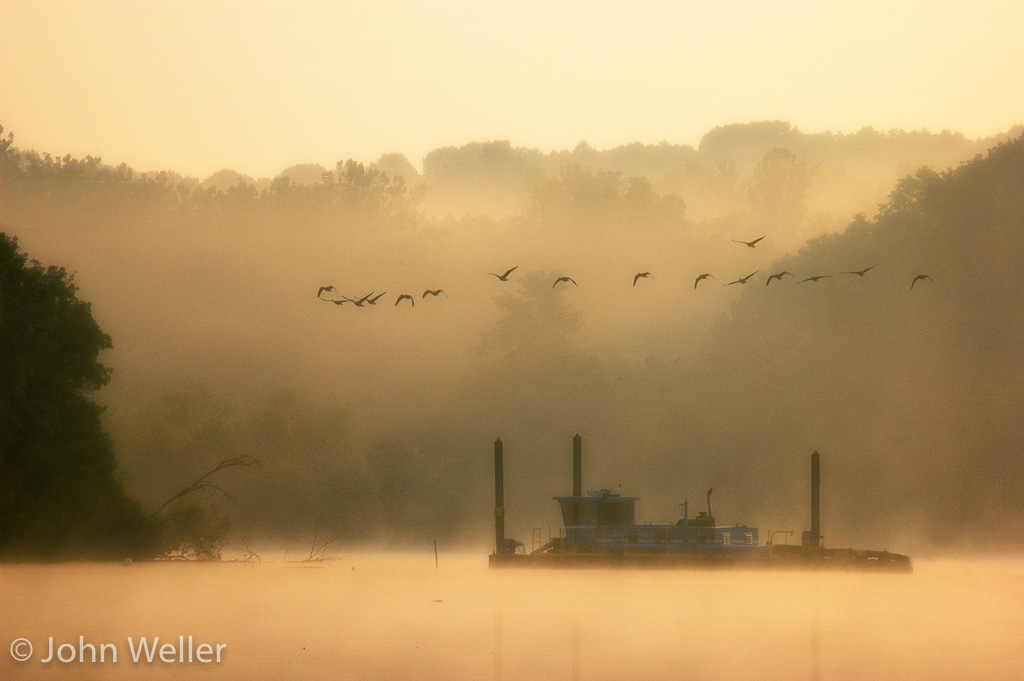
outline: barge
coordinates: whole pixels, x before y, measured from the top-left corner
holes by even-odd
[[[494,445],[495,477],[495,551],[489,557],[489,566],[496,568],[522,567],[701,568],[802,569],[826,569],[913,572],[909,556],[887,551],[825,548],[820,529],[820,455],[815,451],[811,456],[811,529],[802,533],[801,544],[775,544],[772,532],[763,541],[758,528],[745,525],[717,525],[711,510],[712,489],[707,491],[707,508],[690,519],[688,502],[681,504],[682,517],[674,523],[657,524],[636,522],[636,507],[639,497],[622,495],[607,488],[582,494],[582,438],[577,434],[573,440],[573,489],[571,495],[552,497],[559,505],[564,526],[557,534],[538,547],[539,530],[534,531],[534,547],[527,552],[523,543],[505,536],[503,445],[499,438]]]

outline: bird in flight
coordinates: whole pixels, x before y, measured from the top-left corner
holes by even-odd
[[[365,302],[372,296],[375,294],[372,292],[357,300],[351,300],[357,307],[362,307]]]
[[[751,241],[733,240],[732,241],[743,244],[751,248],[754,248],[756,244],[760,241],[766,237],[764,236],[758,238]]]
[[[824,278],[828,278],[833,275],[816,275],[807,278],[797,283],[803,283],[807,281],[816,282]]]
[[[400,294],[397,299],[395,305],[396,306],[404,299],[408,299],[413,306],[415,306],[415,300],[411,295],[407,294]]]
[[[384,295],[386,294],[386,291],[367,300],[365,301],[371,305],[375,305],[377,301],[378,300]]]
[[[696,277],[694,287],[696,289],[699,283],[703,280],[713,276],[709,273],[703,273]]]
[[[570,282],[578,286],[577,282],[571,278],[567,276],[563,276],[556,279],[552,286],[553,289],[558,283],[563,282]]]
[[[332,292],[334,291],[334,287],[335,286],[332,285],[328,286],[321,286],[318,291],[317,297],[320,298],[323,292],[327,291],[328,292]]]
[[[641,278],[647,278],[652,276],[650,272],[638,272],[634,277],[633,282],[633,286],[636,286],[637,281]]]
[[[926,274],[920,274],[915,276],[911,284],[911,291],[913,288],[917,281],[921,281],[925,280],[932,281],[931,277]]]
[[[781,282],[783,276],[788,275],[793,276],[791,272],[786,271],[782,271],[782,272],[775,274],[769,276],[766,282],[766,286],[770,284],[773,279],[777,279]]]
[[[430,290],[429,289],[423,292],[422,299],[429,295],[436,297],[443,293],[447,298],[447,294],[442,290],[444,289]]]
[[[340,306],[347,302],[355,302],[350,299],[346,298],[341,298],[343,299],[337,300],[322,299],[326,301],[324,302],[329,302],[333,303],[337,306]]]
[[[509,276],[512,272],[518,268],[518,266],[514,266],[508,270],[503,274],[500,275],[495,273],[490,273],[491,275],[496,277],[502,281],[507,281]]]
[[[739,278],[734,281],[724,285],[725,286],[736,284],[746,284],[749,279],[755,275],[759,271],[756,271],[746,276]]]
[[[870,270],[877,266],[876,264],[859,271],[847,271],[843,273],[856,275],[862,277]]]

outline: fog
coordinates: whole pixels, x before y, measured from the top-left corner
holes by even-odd
[[[204,678],[212,674],[221,679],[277,678],[400,679],[614,679],[641,676],[651,679],[702,678],[808,680],[878,677],[940,681],[969,678],[1014,679],[1019,675],[1022,581],[1020,561],[918,561],[914,575],[723,571],[541,570],[488,570],[484,556],[442,554],[437,568],[431,555],[354,554],[316,567],[291,562],[151,563],[124,568],[116,564],[0,565],[0,608],[18,615],[0,620],[0,635],[7,641],[22,637],[34,645],[35,657],[22,663],[0,656],[0,673],[10,679]],[[197,646],[223,644],[221,661],[132,662],[128,639],[137,647],[141,637],[178,647],[180,636]],[[90,648],[84,648],[85,661],[46,662],[51,639],[67,660],[83,641],[96,647],[111,643],[104,662],[92,662]]]
[[[696,504],[712,486],[718,521],[800,531],[808,525],[808,458],[814,449],[823,455],[823,522],[827,545],[944,553],[1022,549],[1021,358],[1022,175],[1020,131],[977,141],[954,134],[861,132],[857,135],[804,135],[787,123],[716,127],[697,149],[667,145],[544,153],[487,141],[433,151],[418,170],[393,155],[370,167],[343,161],[314,184],[308,166],[295,166],[293,176],[226,187],[19,151],[18,173],[5,179],[3,225],[31,258],[66,267],[115,347],[103,357],[115,377],[99,394],[128,490],[150,510],[227,456],[252,455],[260,465],[225,472],[217,483],[232,496],[204,498],[233,518],[232,540],[260,547],[306,545],[316,531],[335,535],[346,545],[487,545],[492,505],[491,442],[505,441],[508,534],[520,538],[559,522],[551,496],[568,491],[572,434],[584,436],[584,486],[639,494],[641,521],[674,521],[684,498]],[[316,297],[319,286],[333,285],[323,299],[383,294],[376,305],[332,304]],[[1012,137],[990,157],[942,174]],[[729,283],[757,271],[747,285]],[[768,273],[792,272],[766,284]]]

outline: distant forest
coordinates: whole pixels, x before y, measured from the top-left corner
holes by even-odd
[[[220,459],[245,454],[262,462],[224,481],[234,501],[209,496],[210,507],[233,517],[237,537],[290,541],[317,533],[351,543],[486,542],[490,516],[488,443],[500,435],[507,442],[511,532],[551,518],[551,496],[564,489],[562,448],[577,429],[585,436],[587,480],[615,479],[643,497],[653,519],[664,519],[686,495],[671,484],[683,478],[692,497],[712,483],[727,498],[722,519],[782,526],[805,513],[805,454],[819,448],[825,457],[826,537],[879,548],[1020,546],[1024,530],[1024,461],[1020,456],[1024,368],[1024,126],[980,141],[949,132],[803,133],[787,122],[724,125],[707,133],[696,148],[668,143],[545,153],[495,141],[431,150],[418,170],[400,153],[367,164],[345,159],[331,169],[297,164],[275,178],[255,180],[230,169],[201,180],[19,149],[12,134],[0,135],[0,230],[20,237],[26,252],[70,256],[91,300],[117,353],[106,418],[128,489],[149,510]],[[366,316],[316,300],[317,288],[330,283],[350,295],[387,291],[386,307]],[[395,295],[416,294],[415,323],[397,318]],[[579,290],[551,292],[555,274],[575,276]],[[431,309],[418,294],[429,285],[449,293]],[[522,265],[505,289],[487,275]],[[756,270],[752,286],[722,286]],[[652,281],[628,283],[641,268],[653,271]],[[794,276],[766,285],[764,276],[782,271]],[[697,288],[693,277],[707,270],[715,276]],[[755,250],[733,243],[765,236]]]
[[[256,227],[306,218],[344,227],[345,221],[401,223],[412,218],[476,215],[499,217],[521,215],[560,188],[569,192],[567,199],[587,200],[587,196],[572,196],[574,182],[583,191],[628,193],[638,201],[674,195],[690,219],[701,220],[741,213],[769,222],[832,218],[863,211],[883,203],[895,180],[925,166],[937,169],[951,168],[1022,132],[1024,125],[990,138],[971,140],[959,133],[863,129],[855,134],[804,133],[785,121],[719,126],[706,134],[696,149],[687,145],[637,143],[601,151],[582,142],[571,151],[542,152],[497,141],[434,149],[425,156],[419,171],[401,154],[386,154],[371,165],[345,159],[330,170],[316,164],[299,164],[283,170],[277,177],[256,180],[236,170],[224,169],[203,180],[168,172],[137,172],[123,164],[114,168],[91,156],[80,159],[13,147],[13,131],[6,136],[3,173],[8,219],[25,219],[57,208],[46,200],[59,190],[63,196],[88,199],[86,206],[101,213],[77,212],[76,227],[94,215],[112,228],[127,223],[143,229],[146,220],[185,227],[217,227],[237,223]]]

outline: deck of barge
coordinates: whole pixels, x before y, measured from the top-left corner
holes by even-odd
[[[614,553],[558,552],[489,554],[489,565],[493,568],[621,568],[654,569],[663,568],[722,569],[751,569],[865,571],[877,571],[911,573],[913,569],[910,558],[906,555],[883,551],[826,548],[814,550],[806,547],[780,545],[758,555],[709,553],[699,555],[695,553]]]
[[[711,488],[707,493],[707,509],[690,521],[687,501],[681,504],[683,517],[675,524],[637,524],[634,507],[639,497],[626,497],[607,489],[582,495],[582,439],[578,433],[573,439],[572,474],[572,495],[553,497],[561,506],[565,527],[563,533],[530,553],[522,552],[522,543],[505,537],[504,478],[504,453],[501,438],[494,442],[495,504],[495,552],[489,555],[489,566],[495,568],[616,568],[775,569],[855,571],[912,573],[913,569],[909,556],[888,551],[824,548],[820,521],[820,456],[816,450],[811,454],[811,530],[804,533],[800,545],[774,544],[770,535],[766,544],[758,544],[758,529],[744,525],[716,526],[711,510]]]

